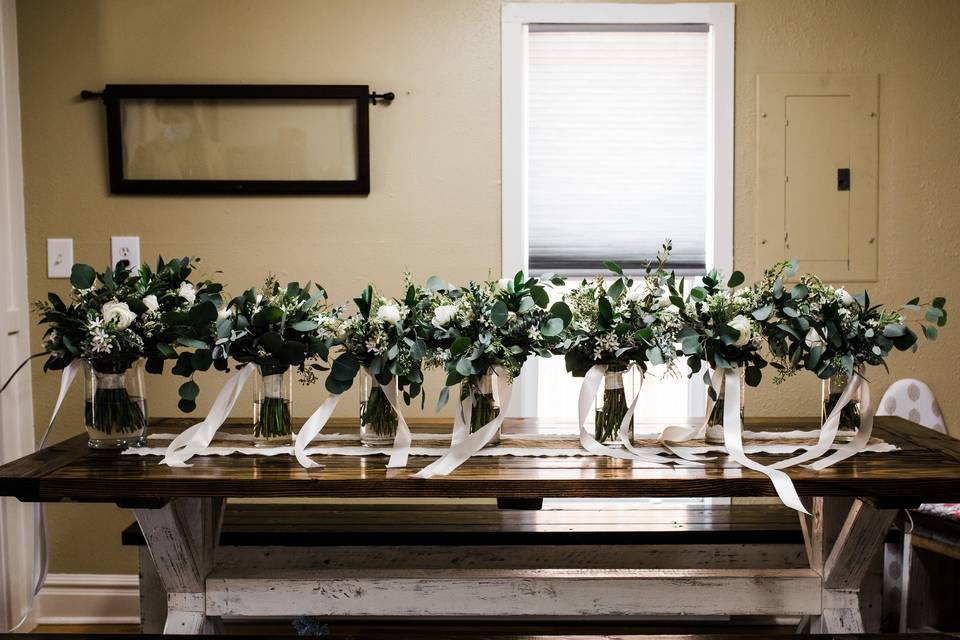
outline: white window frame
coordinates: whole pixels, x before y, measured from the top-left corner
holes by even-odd
[[[501,31],[501,151],[502,155],[501,232],[501,267],[505,277],[528,267],[527,183],[527,108],[526,97],[527,75],[527,40],[530,24],[704,24],[709,26],[709,112],[713,114],[708,129],[711,147],[709,155],[707,195],[713,206],[706,209],[706,266],[730,274],[733,269],[733,174],[734,48],[735,4],[729,3],[651,4],[535,3],[513,3],[503,5]],[[533,416],[537,406],[537,376],[535,363],[528,363],[516,385],[507,414],[513,416]],[[691,384],[690,407],[704,411],[704,393]]]

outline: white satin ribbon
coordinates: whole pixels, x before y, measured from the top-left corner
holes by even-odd
[[[678,443],[703,438],[705,434],[710,416],[716,401],[708,395],[704,420],[702,424],[695,426],[681,426],[673,425],[665,427],[659,437],[660,443],[675,455],[685,460],[696,462],[713,460],[716,458],[689,453],[682,449],[672,447],[670,443]],[[719,393],[724,370],[718,369],[711,374],[711,387]],[[737,401],[739,407],[739,397]]]
[[[631,404],[622,421],[619,430],[619,437],[621,442],[626,450],[612,448],[599,442],[586,428],[586,421],[595,404],[598,392],[608,368],[606,365],[596,364],[591,367],[585,375],[580,391],[578,403],[579,416],[579,437],[581,445],[585,450],[595,455],[601,455],[626,460],[635,460],[655,464],[668,464],[676,461],[659,457],[658,455],[643,452],[633,447],[630,437],[630,424],[635,411],[639,396],[639,388],[642,384],[642,371],[641,379]]]
[[[48,573],[49,559],[48,529],[45,514],[45,504],[37,501],[33,506],[34,516],[33,521],[35,542],[34,546],[33,563],[34,574],[33,585],[33,597],[37,596],[45,581]],[[59,393],[51,417],[38,445],[37,450],[45,448],[47,441],[65,398],[77,374],[83,367],[82,360],[74,359],[63,370],[61,374]]]
[[[429,478],[439,475],[446,475],[453,471],[490,442],[502,426],[505,411],[510,401],[512,387],[503,367],[498,366],[493,369],[495,379],[492,386],[492,394],[500,409],[496,417],[478,430],[465,436],[461,432],[466,431],[472,414],[473,392],[461,401],[460,409],[455,417],[451,447],[443,456],[414,475],[418,478]],[[460,430],[460,439],[454,442],[458,435],[458,426]]]
[[[402,414],[399,404],[397,387],[395,382],[385,385],[381,384],[374,378],[390,404],[397,417],[398,421],[391,454],[387,464],[387,468],[401,468],[406,467],[412,442],[412,434]]]
[[[860,425],[853,439],[842,446],[829,456],[807,466],[817,472],[855,455],[863,450],[869,442],[872,432],[876,408],[871,403],[869,384],[866,380],[862,380],[859,390],[860,415],[861,415]]]
[[[246,382],[256,367],[252,364],[247,364],[237,370],[225,384],[215,399],[212,406],[205,419],[183,431],[169,446],[165,456],[161,463],[173,467],[190,467],[186,463],[196,452],[203,449],[209,445],[217,431],[229,415],[243,389]]]
[[[841,415],[844,408],[853,400],[854,394],[862,393],[861,386],[864,382],[861,376],[855,373],[847,383],[838,401],[827,418],[822,424],[817,444],[811,447],[806,451],[794,457],[777,462],[770,466],[775,469],[784,469],[819,458],[827,452],[833,445],[838,434]],[[867,393],[869,399],[869,389]]]
[[[779,498],[787,506],[797,511],[810,515],[802,503],[789,476],[783,471],[754,461],[747,457],[743,449],[742,434],[742,424],[740,412],[740,398],[741,392],[739,371],[735,368],[722,370],[724,377],[724,408],[723,425],[724,443],[730,458],[742,466],[766,475],[772,482]]]
[[[306,449],[309,445],[319,434],[331,416],[342,394],[331,394],[307,420],[297,434],[294,447],[294,455],[303,468],[318,468],[324,466],[308,458],[306,454]]]

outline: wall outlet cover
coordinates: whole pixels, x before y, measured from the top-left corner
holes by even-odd
[[[113,236],[111,239],[111,263],[114,267],[122,260],[126,260],[129,264],[130,268],[135,268],[139,267],[141,263],[140,254],[140,241],[138,236]]]

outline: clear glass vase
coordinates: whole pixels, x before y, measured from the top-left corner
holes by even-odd
[[[709,444],[724,444],[723,427],[723,419],[726,401],[725,376],[720,379],[717,396],[706,422],[705,442]],[[739,412],[741,420],[744,416],[745,398],[745,370],[740,367],[739,372],[740,387]],[[709,387],[707,393],[707,406],[710,407]]]
[[[825,421],[837,404],[844,390],[850,379],[848,374],[844,371],[822,381],[822,401],[821,424]],[[859,429],[861,422],[861,417],[859,401],[859,395],[857,395],[840,411],[839,429],[855,430]],[[862,370],[858,368],[853,375],[862,375]]]
[[[377,447],[390,446],[394,441],[397,432],[398,416],[391,405],[384,391],[367,369],[363,368],[360,373],[360,436],[361,442],[364,446]],[[396,398],[397,381],[395,376],[390,383]]]
[[[594,436],[597,441],[611,447],[621,447],[622,443],[620,435],[621,424],[628,411],[636,390],[636,366],[609,366],[605,374],[603,384],[598,390],[595,407],[595,431]],[[632,433],[634,422],[632,417],[628,427]]]
[[[97,449],[117,449],[144,444],[148,417],[144,381],[144,359],[133,361],[84,360],[83,365],[85,396],[85,424],[88,434],[88,446]]]
[[[292,389],[292,376],[288,367],[280,366],[258,365],[254,377],[254,393],[253,410],[254,422],[253,437],[255,446],[286,445],[292,444],[293,437],[291,405]]]
[[[499,401],[494,396],[493,391],[496,375],[491,370],[482,375],[476,383],[465,381],[461,384],[460,399],[462,403],[471,398],[471,412],[469,424],[470,433],[476,432],[498,416],[501,409]],[[499,444],[501,435],[499,427],[488,445]]]

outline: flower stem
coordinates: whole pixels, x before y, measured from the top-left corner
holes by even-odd
[[[265,397],[260,401],[254,428],[254,437],[260,439],[269,439],[292,435],[292,423],[288,399],[281,398]]]
[[[373,434],[382,437],[395,437],[397,430],[398,418],[382,389],[379,385],[372,385],[366,401],[361,404],[361,423],[365,428],[369,428]]]
[[[854,402],[849,402],[843,408],[840,413],[839,428],[855,429],[859,429],[861,422],[861,418],[858,404]],[[823,417],[829,416],[837,405],[843,392],[830,392],[824,403]]]
[[[119,433],[135,433],[145,428],[146,424],[144,413],[139,400],[131,398],[125,388],[99,388],[95,390],[93,400],[85,402],[85,425],[106,434]]]
[[[595,439],[600,443],[619,439],[621,423],[629,410],[624,387],[604,389],[602,407],[595,409]],[[632,418],[630,424],[631,428],[633,424]]]
[[[499,410],[496,406],[492,394],[486,394],[474,393],[473,398],[470,429],[471,433],[476,432],[493,420],[498,416]]]

